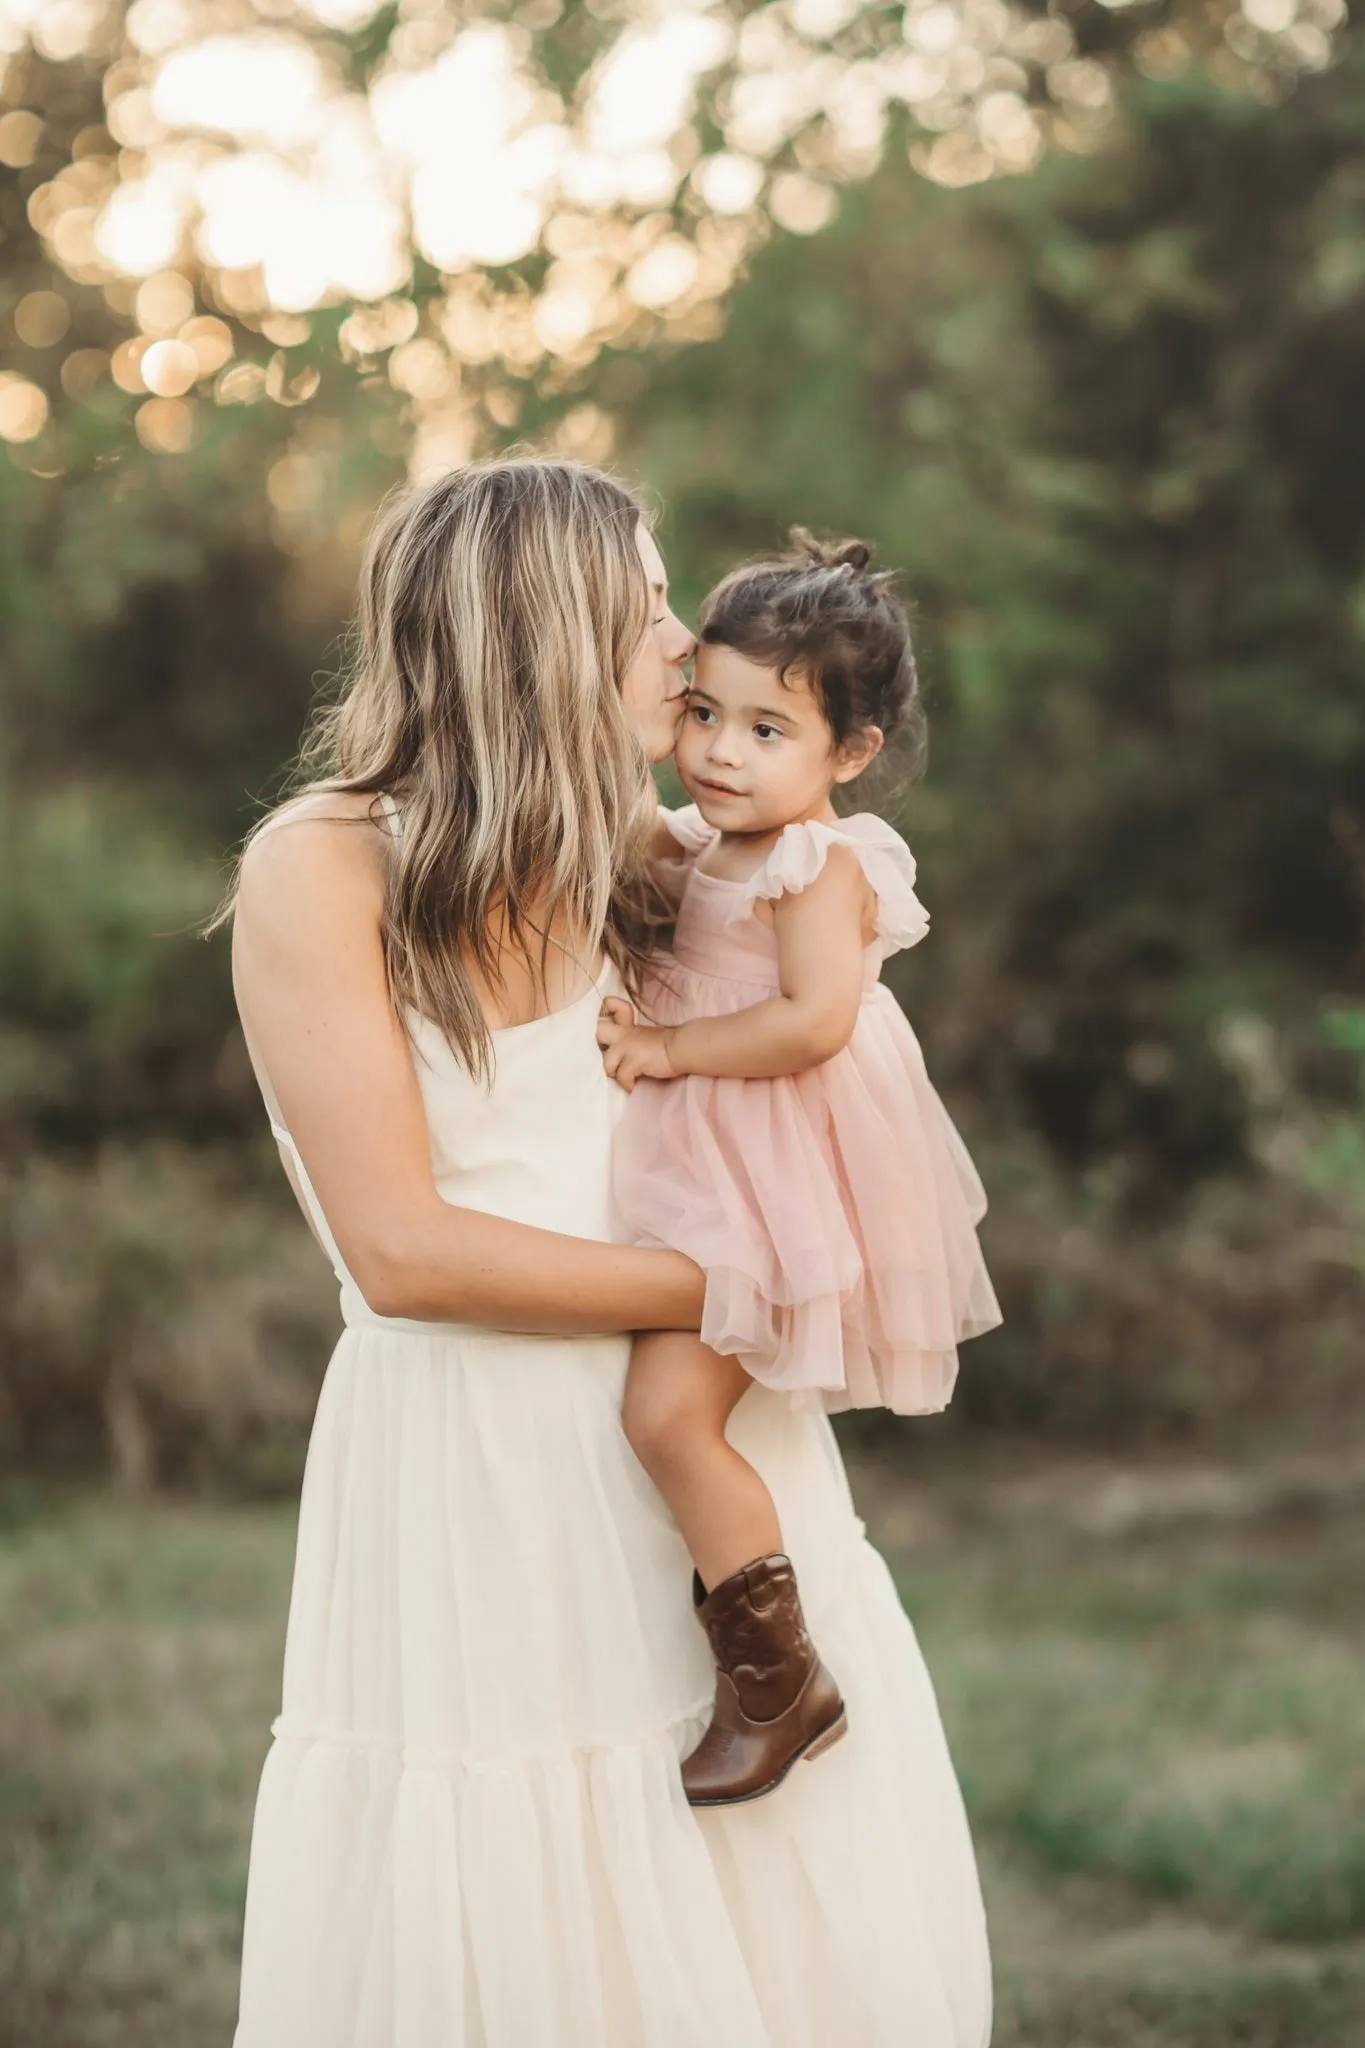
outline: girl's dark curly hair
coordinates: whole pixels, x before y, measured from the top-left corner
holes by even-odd
[[[898,754],[912,772],[922,764],[926,727],[906,608],[896,593],[892,574],[870,570],[872,549],[861,540],[819,541],[802,527],[790,529],[791,553],[742,566],[723,579],[702,602],[698,635],[702,643],[727,646],[757,664],[801,676],[817,696],[836,747],[855,739],[870,727],[878,727],[887,741],[898,737]]]

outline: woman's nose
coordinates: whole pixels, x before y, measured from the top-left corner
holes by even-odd
[[[692,661],[696,653],[698,644],[694,635],[675,617],[670,617],[668,635],[665,645],[665,657],[671,666],[681,667]]]

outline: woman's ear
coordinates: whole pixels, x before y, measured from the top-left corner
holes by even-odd
[[[880,728],[869,726],[843,743],[839,750],[835,779],[836,785],[852,781],[866,769],[884,746],[884,734]]]

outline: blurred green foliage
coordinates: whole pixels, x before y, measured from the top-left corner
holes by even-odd
[[[820,240],[770,249],[715,348],[692,350],[652,375],[628,413],[630,458],[674,507],[682,555],[707,573],[771,540],[789,516],[873,535],[918,600],[934,721],[932,775],[907,812],[941,938],[909,966],[916,1007],[942,1024],[955,1071],[1000,1116],[1023,1115],[1073,1170],[1121,1159],[1131,1201],[1162,1210],[1199,1176],[1240,1164],[1247,1140],[1245,1094],[1216,1047],[1219,1020],[1250,1010],[1308,1034],[1318,993],[1360,983],[1361,873],[1349,856],[1365,790],[1361,639],[1365,293],[1342,286],[1365,216],[1357,142],[1363,78],[1356,57],[1269,112],[1203,81],[1132,88],[1124,138],[1098,161],[1051,161],[1035,176],[962,195],[907,184],[896,169],[846,199],[840,224]]]
[[[971,1354],[961,1412],[1055,1427],[1192,1429],[1296,1402],[1322,1419],[1353,1382],[1362,1298],[1358,1249],[1365,1129],[1357,1023],[1362,990],[1365,872],[1365,309],[1365,32],[1352,27],[1336,67],[1268,106],[1191,70],[1164,85],[1134,76],[1109,144],[1089,157],[1052,156],[1033,177],[948,192],[909,175],[901,137],[823,235],[769,242],[714,341],[602,358],[588,370],[522,392],[512,438],[548,442],[569,410],[592,404],[614,421],[618,465],[662,496],[664,542],[685,607],[737,556],[772,546],[791,521],[869,535],[914,593],[934,736],[929,780],[897,804],[918,853],[934,934],[896,973],[945,1092],[988,1170],[1007,1329]],[[303,351],[322,379],[312,402],[225,408],[189,454],[154,457],[135,445],[116,392],[65,412],[60,476],[0,459],[0,1137],[13,1160],[0,1236],[13,1301],[25,1298],[27,1172],[34,1159],[57,1160],[44,1227],[119,1264],[121,1237],[89,1208],[134,1148],[145,1188],[170,1173],[158,1236],[177,1328],[201,1296],[232,1312],[195,1205],[218,1200],[193,1148],[236,1151],[250,1185],[259,1117],[233,1024],[224,945],[191,936],[221,881],[223,854],[278,783],[319,677],[335,667],[366,516],[402,466],[400,403],[385,384],[348,376],[321,330]],[[65,1403],[88,1420],[84,1457],[109,1444],[108,1346],[87,1334]],[[276,464],[303,454],[327,472],[321,527],[292,523],[263,487]],[[0,319],[38,278],[39,257],[6,172]],[[34,1385],[35,1329],[0,1309],[0,1388]],[[0,1402],[0,1456],[55,1442],[26,1396]],[[99,292],[75,287],[79,340],[107,346],[115,329]],[[193,1471],[178,1423],[149,1455],[153,1470]],[[1291,1330],[1300,1372],[1289,1390],[1279,1366]]]
[[[1355,1102],[1332,1117],[1305,1157],[1305,1171],[1311,1182],[1328,1194],[1346,1195],[1353,1201],[1360,1220],[1365,1227],[1365,1008],[1330,1009],[1323,1022],[1328,1044],[1351,1059],[1357,1073]]]

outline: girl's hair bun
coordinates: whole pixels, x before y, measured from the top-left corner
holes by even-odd
[[[811,565],[824,568],[849,568],[857,573],[867,568],[872,558],[872,547],[857,538],[824,541],[817,539],[807,528],[795,526],[790,529],[789,539],[794,552]]]
[[[790,551],[778,558],[757,560],[732,571],[703,601],[698,622],[702,645],[726,645],[760,666],[774,668],[784,684],[792,673],[803,677],[819,700],[833,740],[839,745],[873,726],[888,740],[899,732],[909,740],[908,757],[922,754],[924,722],[908,617],[891,573],[871,570],[872,547],[857,538],[817,539],[807,528],[790,528]]]

